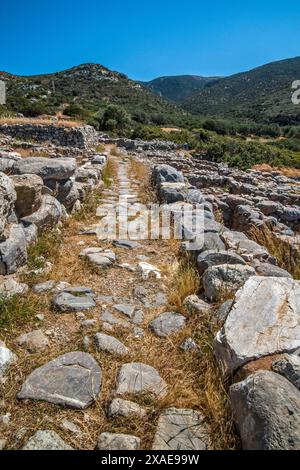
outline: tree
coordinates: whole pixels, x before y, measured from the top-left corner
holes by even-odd
[[[126,110],[119,106],[111,104],[105,109],[100,121],[101,128],[104,130],[124,130],[129,126],[130,122],[130,117]]]

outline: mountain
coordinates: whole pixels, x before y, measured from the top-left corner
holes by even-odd
[[[213,82],[217,78],[213,77],[207,77],[187,75],[183,75],[181,76],[172,76],[160,77],[153,80],[149,82],[140,82],[145,87],[162,97],[169,100],[179,104],[183,102],[196,92],[203,89],[206,84]]]
[[[216,117],[221,117],[237,119],[247,119],[259,121],[277,122],[281,124],[287,124],[300,122],[300,107],[293,104],[291,100],[292,94],[292,82],[296,80],[300,80],[300,56],[296,58],[273,62],[251,70],[247,72],[237,74],[208,83],[200,90],[196,92],[184,101],[183,106],[187,111],[197,114]]]
[[[186,115],[186,112],[149,91],[140,84],[130,79],[124,74],[112,71],[101,65],[95,64],[83,64],[57,73],[29,76],[20,76],[9,74],[5,72],[0,72],[0,79],[6,81],[7,87],[7,108],[30,116],[30,113],[45,114],[61,111],[71,104],[79,105],[88,113],[96,112],[110,103],[120,105],[133,115],[142,113],[149,117],[162,115],[166,118]]]

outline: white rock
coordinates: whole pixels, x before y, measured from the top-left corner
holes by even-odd
[[[142,276],[143,279],[146,280],[152,275],[157,279],[161,279],[161,274],[160,270],[156,267],[148,263],[144,262],[140,262],[138,265],[139,271],[141,272]]]
[[[248,362],[262,357],[285,352],[293,352],[300,347],[300,282],[287,278],[257,277],[251,277],[241,289],[237,292],[234,303],[223,328],[218,334],[215,341],[215,352],[225,374],[229,374]]]

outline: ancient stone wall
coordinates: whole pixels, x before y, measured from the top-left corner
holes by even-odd
[[[32,140],[40,142],[50,142],[56,145],[81,148],[86,148],[97,143],[98,139],[98,135],[94,128],[90,126],[72,127],[65,127],[56,125],[22,124],[14,125],[4,124],[0,126],[0,133],[23,140]]]

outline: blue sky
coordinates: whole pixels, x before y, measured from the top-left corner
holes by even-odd
[[[148,0],[26,0],[3,0],[0,8],[1,16],[0,37],[1,41],[0,70],[25,75],[57,71],[82,63],[95,62],[124,73],[134,79],[147,80],[164,75],[195,74],[202,75],[227,75],[252,68],[271,61],[300,55],[300,1],[250,1]]]

